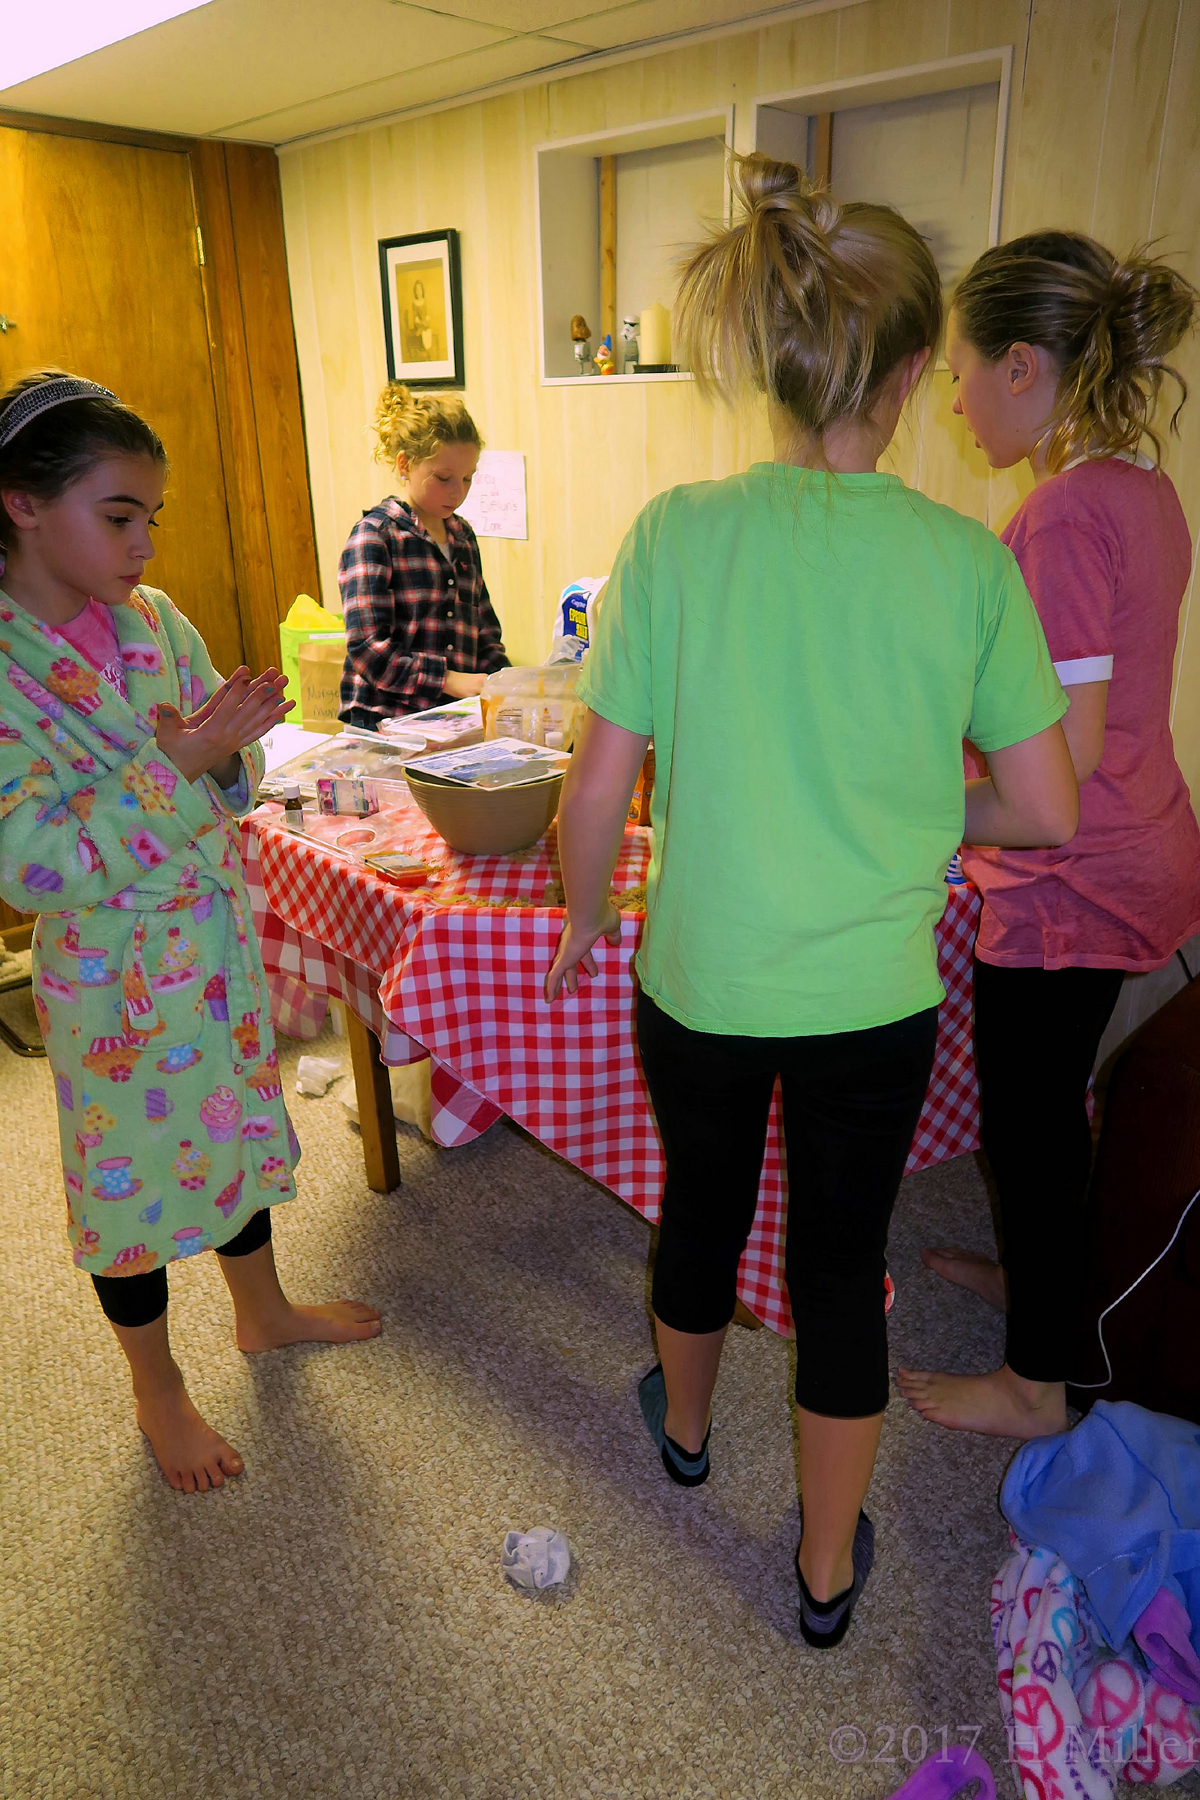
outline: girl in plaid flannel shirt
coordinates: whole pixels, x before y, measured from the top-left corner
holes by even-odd
[[[374,731],[383,718],[414,712],[480,693],[487,674],[508,664],[498,620],[489,599],[474,531],[456,512],[469,491],[482,446],[478,431],[460,397],[414,396],[402,383],[391,382],[382,393],[376,414],[377,459],[395,467],[406,497],[390,496],[367,512],[352,531],[338,566],[348,653],[341,688],[341,720]]]

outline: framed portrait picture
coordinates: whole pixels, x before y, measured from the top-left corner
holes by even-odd
[[[378,245],[389,380],[401,380],[413,388],[460,388],[464,383],[461,277],[458,231],[443,230],[380,240]]]

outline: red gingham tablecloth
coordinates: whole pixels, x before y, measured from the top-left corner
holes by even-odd
[[[578,995],[547,1008],[540,990],[561,929],[562,907],[536,905],[558,873],[554,830],[535,850],[515,858],[463,857],[449,850],[414,807],[407,848],[441,868],[440,894],[466,893],[485,900],[529,898],[535,905],[519,910],[441,904],[398,888],[339,854],[281,829],[277,809],[262,807],[243,823],[245,871],[268,974],[285,1002],[289,981],[344,1000],[380,1039],[385,1061],[396,1064],[432,1057],[433,1135],[445,1145],[467,1142],[505,1113],[557,1153],[598,1180],[651,1221],[657,1220],[663,1172],[661,1148],[635,1061],[633,959],[643,920],[624,914],[620,947],[598,946],[599,977],[582,981]],[[951,887],[937,938],[940,971],[946,988],[932,1079],[905,1172],[912,1172],[978,1147],[978,1107],[971,1039],[972,955],[981,901],[973,887]],[[756,1317],[783,1334],[792,1330],[782,1266],[786,1199],[776,1109],[770,1130],[755,1225],[739,1271],[739,1294]],[[627,830],[613,885],[617,893],[643,881],[650,853],[648,831]]]

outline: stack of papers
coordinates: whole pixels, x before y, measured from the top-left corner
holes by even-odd
[[[497,738],[484,743],[425,756],[406,765],[406,770],[421,779],[433,779],[476,788],[487,789],[532,783],[564,772],[570,760],[567,753],[532,745],[516,738]]]

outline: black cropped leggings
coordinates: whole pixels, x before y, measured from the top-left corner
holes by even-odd
[[[1074,1306],[1086,1194],[1092,1166],[1092,1137],[1087,1111],[1088,1086],[1099,1045],[1120,995],[1124,974],[1120,969],[1003,967],[976,960],[974,1038],[980,1089],[982,1142],[996,1185],[1009,1294],[1005,1361],[1015,1374],[1030,1381],[1052,1383],[1068,1379],[1075,1328]]]
[[[764,1038],[698,1032],[679,1024],[640,992],[637,1019],[641,1061],[664,1147],[666,1178],[651,1300],[658,1320],[677,1331],[701,1335],[726,1327],[734,1314],[738,1266],[753,1225],[775,1081],[781,1083],[789,1188],[785,1264],[797,1344],[796,1402],[806,1410],[836,1418],[866,1418],[885,1410],[888,1397],[887,1335],[884,1308],[885,1253],[890,1218],[931,1072],[937,1029],[937,1008],[876,1028],[819,1036]]]
[[[115,1325],[127,1328],[150,1324],[162,1316],[168,1306],[168,1283],[165,1266],[140,1274],[123,1277],[96,1275],[91,1277],[104,1314]],[[224,1257],[239,1257],[249,1255],[271,1240],[271,1209],[264,1207],[256,1211],[240,1232],[226,1243],[217,1247],[217,1254]]]

